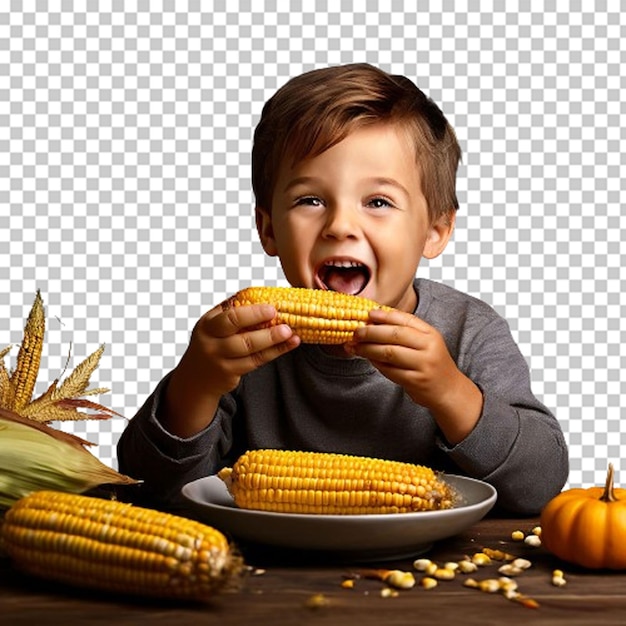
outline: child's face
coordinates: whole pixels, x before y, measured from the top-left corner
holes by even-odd
[[[388,125],[375,125],[356,130],[338,144],[317,156],[303,160],[292,167],[289,155],[283,160],[273,194],[271,208],[257,207],[257,223],[263,246],[268,255],[279,256],[286,278],[292,286],[327,289],[360,295],[409,312],[414,311],[416,300],[412,284],[421,257],[433,258],[443,251],[453,229],[454,213],[432,225],[429,220],[427,204],[421,190],[420,175],[415,163],[414,148],[407,134],[397,127]]]

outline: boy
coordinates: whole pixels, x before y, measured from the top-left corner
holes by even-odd
[[[392,312],[372,311],[369,324],[355,332],[353,340],[345,346],[326,347],[303,344],[286,324],[252,331],[256,325],[274,318],[274,308],[264,305],[224,309],[220,304],[199,318],[180,364],[164,379],[125,430],[118,444],[120,470],[142,480],[143,498],[155,506],[174,508],[180,503],[180,488],[187,482],[216,472],[248,448],[285,448],[340,452],[408,461],[485,480],[497,488],[499,506],[519,514],[534,514],[564,486],[568,472],[567,448],[557,420],[531,393],[528,369],[504,321],[485,303],[445,286],[415,276],[421,257],[434,258],[444,250],[454,228],[457,203],[454,179],[461,153],[453,131],[438,107],[407,78],[391,75],[364,63],[312,71],[290,80],[266,104],[254,136],[252,175],[258,232],[266,254],[279,258],[287,280],[292,286],[335,290],[360,295],[394,307]]]

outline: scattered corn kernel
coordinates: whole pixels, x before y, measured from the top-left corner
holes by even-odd
[[[533,535],[538,536],[540,537],[542,533],[542,529],[541,526],[537,526],[533,528],[531,532]]]
[[[479,566],[486,566],[491,564],[491,559],[488,555],[483,552],[479,552],[474,554],[471,558],[472,562]]]
[[[446,562],[443,567],[450,570],[455,571],[459,568],[459,563],[455,562]]]
[[[533,547],[537,547],[541,546],[541,540],[540,536],[535,534],[533,534],[526,536],[524,540],[524,543],[529,546]]]
[[[426,571],[427,568],[432,565],[432,561],[429,559],[423,558],[419,558],[421,559],[417,559],[413,562],[413,566],[416,570],[421,571]]]
[[[482,552],[488,556],[493,560],[499,561],[503,561],[514,560],[515,556],[501,550],[496,550],[488,548],[483,548]]]
[[[435,579],[440,580],[453,580],[455,577],[455,571],[451,569],[445,568],[437,568],[432,575]]]
[[[463,585],[470,588],[479,588],[479,583],[473,578],[468,578],[464,581]]]
[[[305,602],[306,608],[313,609],[319,609],[328,606],[329,602],[328,598],[322,593],[318,593],[310,596]]]
[[[508,577],[504,576],[498,579],[500,585],[500,589],[504,592],[515,591],[518,587],[518,583],[514,580]]]
[[[555,569],[552,574],[552,583],[554,586],[561,587],[565,586],[567,581],[565,580],[563,570]]]
[[[516,567],[521,568],[519,569],[525,570],[531,567],[532,563],[528,560],[523,558],[515,558],[517,559],[513,560],[511,564]]]
[[[482,591],[488,593],[495,593],[501,590],[500,581],[496,579],[485,579],[478,582],[478,588]]]
[[[341,586],[342,588],[349,589],[353,589],[355,585],[355,583],[354,579],[346,579],[342,581]]]
[[[398,570],[391,570],[388,575],[384,577],[384,582],[393,587],[400,589],[411,589],[416,583],[415,578],[411,572]]]
[[[436,579],[429,576],[425,576],[420,579],[420,586],[424,588],[425,589],[431,589],[437,586],[438,585],[438,581]]]
[[[525,534],[520,530],[514,530],[511,534],[511,539],[514,541],[523,541],[525,537]]]
[[[399,593],[396,589],[393,589],[389,587],[384,587],[380,592],[381,597],[386,598],[394,597],[398,597]]]
[[[521,568],[517,567],[511,563],[506,563],[499,568],[497,571],[505,576],[512,577],[522,574],[524,570]]]
[[[464,559],[458,563],[458,567],[459,571],[466,574],[476,572],[478,568],[477,564],[468,559]]]

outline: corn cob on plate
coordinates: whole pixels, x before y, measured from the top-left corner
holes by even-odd
[[[233,481],[227,470],[221,478],[217,475],[199,479],[184,486],[182,493],[190,508],[199,519],[240,540],[290,550],[322,552],[339,561],[371,561],[412,556],[428,550],[434,542],[458,534],[482,518],[493,506],[496,500],[496,492],[492,486],[479,480],[453,475],[445,475],[445,483],[455,495],[453,506],[446,508],[399,513],[387,512],[352,513],[320,512],[296,513],[240,508],[229,491],[226,482]]]

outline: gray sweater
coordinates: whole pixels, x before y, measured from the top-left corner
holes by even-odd
[[[161,394],[168,380],[166,375],[121,435],[118,445],[119,470],[142,480],[141,502],[162,508],[176,509],[180,504],[180,489],[186,482],[214,473],[248,448],[275,448],[329,451],[381,457],[428,465],[439,470],[475,477],[493,485],[498,493],[498,506],[517,514],[536,514],[548,500],[561,490],[568,476],[568,451],[558,421],[531,392],[528,366],[513,339],[506,321],[484,302],[446,286],[424,279],[414,280],[419,302],[415,314],[440,331],[458,367],[481,389],[484,399],[483,411],[473,431],[458,445],[448,446],[429,411],[413,402],[401,387],[385,378],[366,360],[359,358],[336,358],[325,353],[319,346],[305,344],[243,377],[235,391],[223,396],[213,421],[205,430],[186,440],[169,434],[156,418]]]

